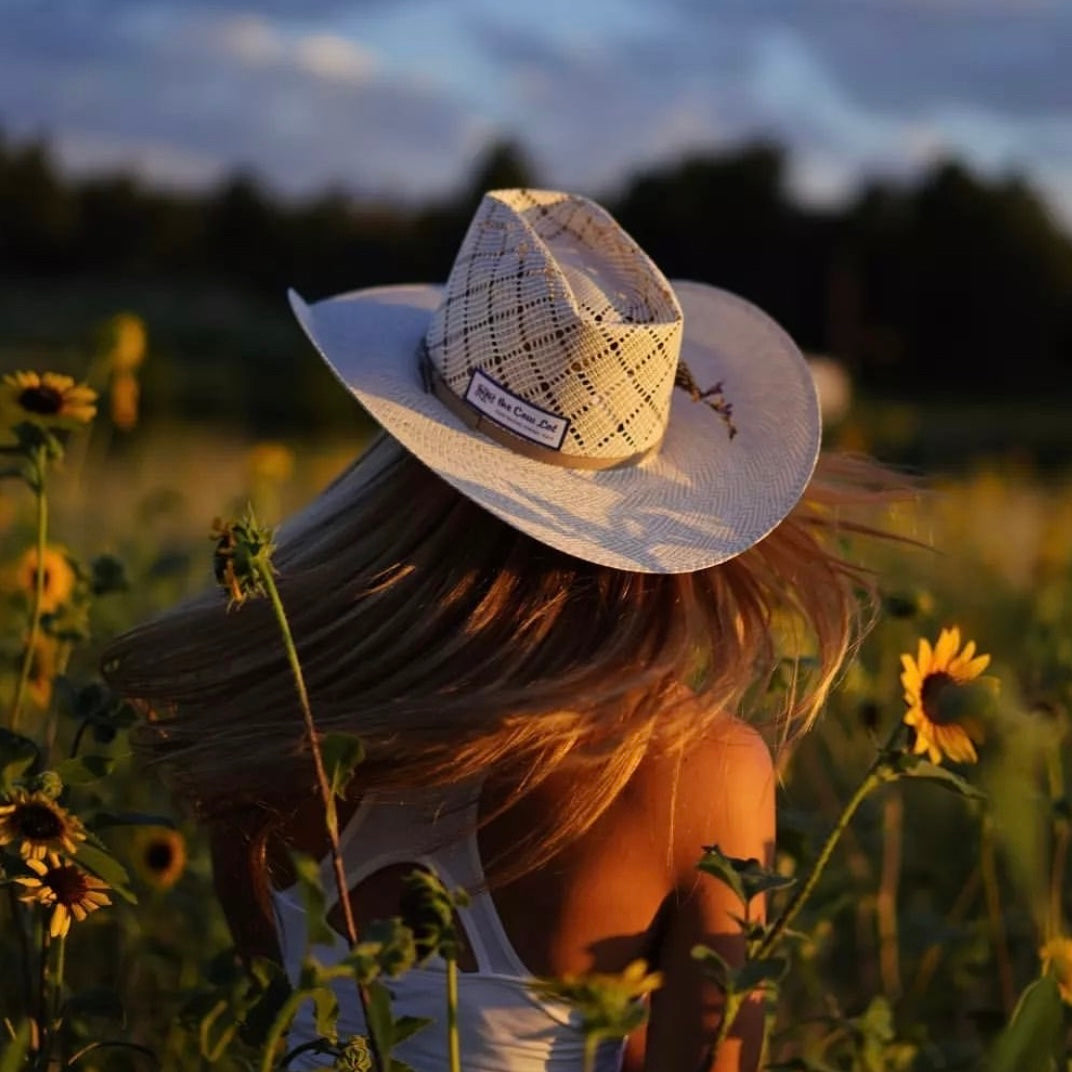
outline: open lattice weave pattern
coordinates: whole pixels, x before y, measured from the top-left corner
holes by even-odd
[[[683,314],[670,286],[656,266],[603,209],[580,196],[536,190],[504,190],[486,194],[466,235],[425,338],[428,358],[450,390],[463,399],[476,369],[522,400],[569,422],[560,447],[562,454],[598,458],[623,458],[656,446],[666,429],[683,331]]]

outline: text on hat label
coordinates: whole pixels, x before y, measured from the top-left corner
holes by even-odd
[[[521,437],[555,450],[560,450],[569,426],[569,420],[539,408],[512,393],[481,370],[473,370],[464,398],[469,404],[496,423]]]

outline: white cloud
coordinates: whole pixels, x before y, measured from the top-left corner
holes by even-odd
[[[201,35],[226,55],[245,65],[258,66],[276,62],[283,56],[284,46],[278,34],[266,20],[254,14],[239,14],[210,20],[201,27]]]
[[[318,33],[298,38],[293,45],[293,53],[296,63],[301,69],[324,79],[358,83],[364,81],[374,72],[376,64],[372,53],[355,42],[334,34]]]

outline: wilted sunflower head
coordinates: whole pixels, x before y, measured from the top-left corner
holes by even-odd
[[[146,884],[160,890],[166,890],[174,886],[184,872],[187,860],[186,839],[176,830],[165,827],[141,827],[134,836],[132,865],[135,872]]]
[[[51,613],[70,599],[77,581],[77,575],[63,549],[56,546],[47,546],[42,557],[43,569],[41,607],[42,613]],[[35,546],[30,548],[18,559],[13,572],[13,587],[32,601],[36,590],[38,570],[38,550]]]
[[[31,877],[18,877],[14,880],[25,888],[19,899],[26,903],[53,906],[49,929],[50,937],[59,938],[67,934],[72,919],[82,921],[92,912],[111,903],[107,894],[108,884],[90,874],[74,863],[61,861],[58,856],[51,854],[45,859],[30,859],[25,862],[33,873]]]
[[[49,372],[20,371],[4,375],[0,385],[0,413],[4,424],[11,427],[27,422],[46,429],[72,429],[90,422],[96,414],[96,392],[84,384],[77,384],[70,376]]]
[[[0,802],[0,845],[16,844],[22,858],[41,860],[52,854],[73,855],[77,849],[77,842],[85,839],[86,831],[80,819],[66,810],[51,797],[40,790],[32,791],[20,788],[14,790]]]
[[[947,694],[977,679],[990,663],[990,655],[975,655],[976,645],[971,640],[960,650],[961,641],[959,628],[942,629],[934,648],[927,639],[921,637],[916,659],[909,654],[902,654],[904,698],[908,708],[903,721],[915,730],[914,753],[926,753],[935,765],[945,756],[957,762],[975,762],[977,758],[974,744],[982,741],[982,729],[977,719],[954,711]]]

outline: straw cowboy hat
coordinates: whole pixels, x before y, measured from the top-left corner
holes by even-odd
[[[800,351],[778,325],[749,302],[709,285],[668,280],[605,210],[584,197],[553,191],[515,189],[489,192],[478,207],[445,286],[420,284],[371,288],[308,305],[292,290],[290,303],[302,327],[335,374],[385,430],[448,483],[504,521],[547,545],[590,561],[626,570],[663,573],[691,572],[725,561],[758,542],[785,517],[802,494],[815,465],[821,436],[816,390]]]

